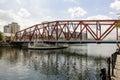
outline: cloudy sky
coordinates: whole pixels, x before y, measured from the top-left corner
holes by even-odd
[[[0,31],[3,31],[3,26],[12,22],[17,22],[21,27],[21,29],[23,29],[30,26],[46,21],[62,20],[69,19],[103,19],[117,19],[116,13],[120,12],[120,0],[0,0]]]

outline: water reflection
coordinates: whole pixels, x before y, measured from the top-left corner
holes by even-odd
[[[112,56],[110,55],[115,52],[117,48],[116,44],[81,44],[77,45],[71,45],[68,50],[68,51],[77,53],[78,54],[85,54],[86,53],[90,56],[97,56],[108,57]]]
[[[106,58],[104,58],[101,56],[88,56],[87,51],[87,49],[81,49],[81,54],[77,54],[73,51],[68,51],[71,49],[59,50],[41,50],[37,51],[27,50],[15,48],[0,48],[0,69],[0,80],[97,80],[101,79],[99,77],[100,70],[101,68],[106,67]]]

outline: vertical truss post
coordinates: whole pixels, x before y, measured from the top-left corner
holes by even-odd
[[[55,26],[56,36],[56,40],[60,39],[59,38],[58,33],[58,21],[57,21]]]
[[[97,35],[96,40],[98,40],[98,26],[99,28],[98,24],[99,24],[97,20],[96,23],[96,37]]]
[[[118,28],[116,26],[116,40],[118,40]]]
[[[82,40],[82,22],[79,23],[81,23],[80,26],[80,34],[81,32],[80,36],[80,40]],[[84,27],[85,27],[85,26],[84,25]]]
[[[86,34],[85,32],[86,38],[87,41],[88,39],[88,32],[86,28]]]

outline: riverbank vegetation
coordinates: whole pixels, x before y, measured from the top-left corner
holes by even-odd
[[[2,32],[0,32],[0,42],[4,42],[5,40],[5,38]]]

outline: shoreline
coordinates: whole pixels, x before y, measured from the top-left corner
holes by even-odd
[[[0,47],[8,47],[12,46],[16,46],[18,45],[14,45],[10,43],[2,42],[0,43]]]

